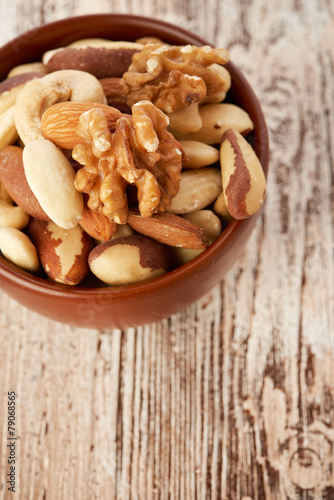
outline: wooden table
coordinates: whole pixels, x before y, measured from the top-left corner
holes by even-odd
[[[185,27],[217,45],[229,49],[233,61],[243,70],[261,100],[270,132],[271,161],[267,200],[259,222],[242,256],[222,284],[185,311],[159,323],[125,331],[114,330],[98,331],[74,328],[42,318],[0,293],[0,376],[1,398],[0,499],[40,500],[171,499],[189,500],[220,499],[262,500],[267,499],[334,499],[334,266],[333,262],[334,4],[331,0],[257,0],[155,1],[81,0],[3,0],[0,5],[0,39],[2,43],[39,24],[74,15],[96,12],[123,12],[154,16]],[[17,458],[15,494],[8,491],[7,391],[16,392]]]

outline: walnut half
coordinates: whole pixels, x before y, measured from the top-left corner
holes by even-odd
[[[217,63],[223,65],[229,61],[229,54],[226,50],[209,46],[196,47],[191,45],[181,46],[174,46],[156,43],[149,43],[139,52],[133,55],[131,64],[128,71],[124,73],[121,82],[126,99],[129,106],[141,100],[149,100],[157,107],[166,113],[171,113],[191,104],[218,93],[224,91],[227,83],[224,77],[211,70],[209,66]]]
[[[180,145],[173,136],[167,131],[168,119],[164,114],[149,101],[140,101],[132,107],[132,116],[119,118],[113,131],[109,130],[106,118],[101,109],[94,108],[80,116],[80,123],[77,132],[83,139],[81,143],[75,146],[72,153],[73,158],[83,166],[76,174],[75,185],[78,190],[89,195],[88,204],[90,209],[104,214],[116,222],[122,224],[127,222],[129,214],[126,192],[127,185],[131,184],[137,187],[138,206],[142,217],[149,217],[155,212],[164,211],[169,207],[172,198],[178,193],[182,164],[185,160],[185,155]]]

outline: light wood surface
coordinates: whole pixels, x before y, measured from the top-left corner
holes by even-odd
[[[334,499],[334,275],[333,252],[334,31],[334,3],[329,0],[205,0],[146,0],[29,0],[0,0],[0,43],[4,43],[23,31],[57,19],[91,12],[114,12],[133,13],[164,19],[193,31],[214,44],[229,49],[232,59],[244,72],[261,100],[270,132],[271,158],[267,200],[259,222],[243,254],[222,284],[185,311],[159,323],[125,331],[109,330],[102,332],[69,327],[37,316],[0,292],[0,472],[1,480],[0,499],[39,500],[173,499],[186,500],[224,499],[261,500],[266,499],[299,500]],[[7,391],[16,391],[17,459],[16,494],[7,491]]]

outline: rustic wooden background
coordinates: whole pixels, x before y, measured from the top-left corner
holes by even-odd
[[[326,0],[146,0],[0,0],[0,43],[6,42],[18,34],[39,24],[74,15],[96,12],[134,13],[161,18],[192,30],[214,44],[229,49],[234,62],[243,70],[262,102],[270,133],[271,161],[268,194],[264,210],[244,254],[219,286],[185,311],[159,323],[125,331],[109,330],[101,332],[65,326],[33,314],[0,292],[0,403],[1,445],[0,450],[1,500],[15,498],[22,500],[163,499],[187,500],[222,499],[262,500],[267,499],[334,499],[334,275],[333,252],[334,30],[334,1]],[[15,494],[6,491],[7,456],[6,439],[7,393],[10,389],[17,392],[18,465]]]

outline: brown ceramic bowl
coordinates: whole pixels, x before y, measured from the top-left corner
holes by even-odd
[[[20,269],[0,256],[0,286],[6,293],[25,306],[52,319],[81,327],[88,327],[100,329],[113,328],[125,328],[158,321],[187,307],[219,283],[238,258],[254,227],[259,213],[244,221],[232,221],[219,237],[211,246],[192,261],[160,277],[138,284],[114,287],[88,285],[72,287],[52,282],[33,275]],[[158,20],[129,15],[102,14],[84,16],[62,20],[39,27],[18,37],[0,49],[0,80],[5,79],[10,69],[16,65],[39,60],[46,50],[66,45],[78,39],[92,37],[100,37],[115,40],[134,40],[144,36],[156,36],[171,44],[186,44],[203,45],[209,43],[196,35],[176,26]],[[232,62],[227,65],[232,78],[232,86],[228,94],[229,101],[236,103],[247,111],[256,126],[251,138],[253,146],[260,160],[266,175],[268,171],[268,138],[266,125],[259,102],[245,78]]]

